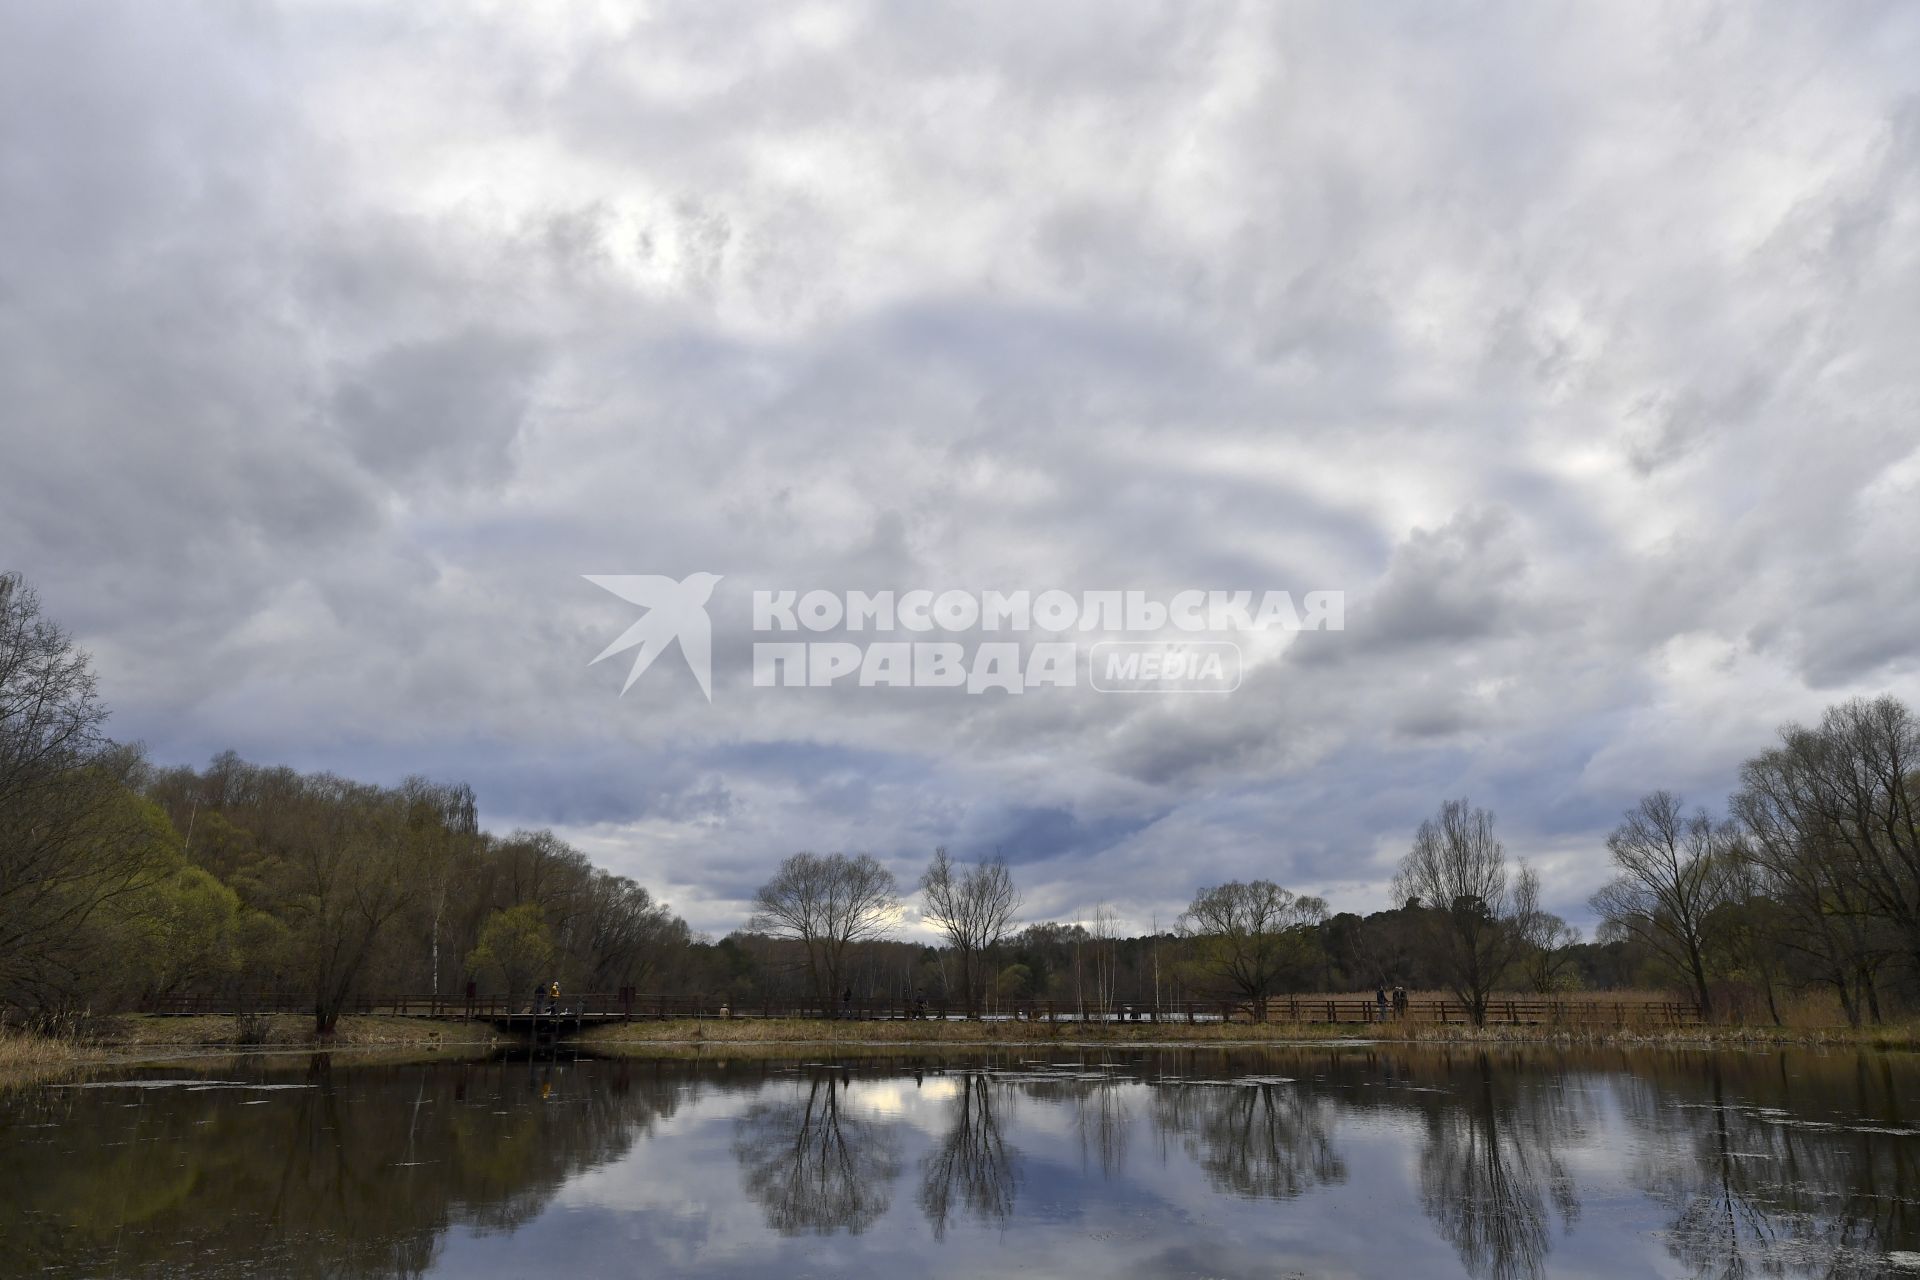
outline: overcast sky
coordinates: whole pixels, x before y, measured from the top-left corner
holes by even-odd
[[[1779,724],[1853,694],[1920,691],[1920,4],[978,4],[61,4],[0,8],[0,564],[23,571],[94,656],[115,732],[167,763],[203,764],[216,751],[387,781],[415,772],[474,784],[489,828],[548,824],[720,933],[781,856],[798,848],[871,850],[912,880],[934,845],[1013,861],[1033,918],[1082,918],[1104,899],[1131,924],[1168,923],[1199,884],[1262,875],[1353,910],[1378,910],[1417,819],[1458,794],[1495,809],[1509,850],[1537,862],[1554,905],[1583,924],[1618,812],[1660,785],[1714,806]],[[1349,626],[1259,654],[1233,695],[1120,697],[1053,688],[1014,698],[904,689],[752,689],[745,643],[753,587],[1345,590]],[[638,612],[579,575],[717,572],[713,702],[672,653],[621,697],[627,661],[588,663]]]

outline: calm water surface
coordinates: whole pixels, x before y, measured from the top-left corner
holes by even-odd
[[[398,1066],[335,1057],[264,1057],[122,1071],[81,1084],[0,1092],[0,1272],[84,1275],[429,1275],[1324,1276],[1920,1276],[1920,1060],[1852,1053],[1494,1052],[1325,1047],[1268,1050],[1008,1051],[985,1055],[770,1062],[718,1057],[665,1061],[503,1058]]]

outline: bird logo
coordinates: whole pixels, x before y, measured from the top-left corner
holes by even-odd
[[[586,580],[647,611],[590,662],[590,666],[636,645],[640,648],[621,690],[622,696],[673,641],[679,640],[682,655],[710,703],[711,625],[705,606],[722,576],[698,571],[678,581],[664,575],[583,575]]]

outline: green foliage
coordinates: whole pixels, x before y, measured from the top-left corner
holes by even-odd
[[[996,994],[1003,998],[1015,999],[1025,997],[1033,991],[1033,979],[1031,971],[1026,965],[1015,963],[1007,966],[1000,971],[995,980]]]
[[[536,904],[529,903],[492,913],[482,928],[479,943],[467,956],[468,973],[515,998],[530,991],[534,982],[544,980],[554,969],[556,956],[551,934],[543,912]]]
[[[185,864],[144,891],[124,899],[119,909],[127,942],[137,944],[134,954],[145,974],[144,990],[154,994],[172,994],[194,983],[229,978],[239,969],[241,908],[238,894],[205,869]]]

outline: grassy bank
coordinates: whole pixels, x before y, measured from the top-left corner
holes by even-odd
[[[149,1049],[353,1048],[466,1046],[483,1048],[508,1043],[487,1026],[375,1015],[342,1017],[332,1038],[315,1037],[310,1017],[282,1014],[244,1018],[216,1015],[175,1017],[128,1015],[96,1019],[57,1035],[36,1034],[0,1027],[0,1067],[53,1066],[127,1057]]]
[[[904,1048],[954,1050],[1018,1046],[1101,1047],[1168,1045],[1247,1046],[1355,1041],[1439,1045],[1464,1044],[1756,1049],[1794,1047],[1920,1050],[1920,1020],[1867,1028],[1749,1025],[1680,1028],[1526,1025],[1471,1026],[1420,1022],[1377,1024],[1283,1023],[1078,1023],[920,1021],[842,1022],[806,1019],[640,1021],[591,1028],[568,1042],[585,1051],[663,1057],[722,1048],[745,1057],[885,1053]],[[101,1020],[80,1031],[52,1038],[0,1027],[0,1084],[31,1083],[107,1064],[209,1052],[242,1053],[255,1050],[337,1049],[421,1055],[479,1053],[524,1042],[476,1025],[379,1016],[344,1016],[332,1039],[314,1038],[309,1019],[293,1014],[243,1022],[230,1017],[124,1017]]]
[[[97,1020],[62,1034],[49,1036],[0,1027],[0,1088],[43,1082],[110,1065],[189,1057],[197,1060],[220,1053],[241,1054],[260,1051],[349,1050],[366,1059],[389,1054],[426,1060],[442,1049],[455,1053],[482,1053],[517,1042],[502,1038],[483,1025],[433,1022],[420,1019],[378,1016],[342,1016],[334,1036],[324,1040],[313,1036],[311,1019],[300,1015],[276,1015],[243,1021],[229,1016],[162,1017],[128,1015]]]
[[[217,1015],[173,1017],[130,1015],[108,1020],[90,1032],[94,1044],[122,1050],[155,1047],[344,1047],[431,1046],[456,1043],[482,1046],[505,1042],[486,1024],[445,1022],[409,1017],[342,1015],[331,1038],[322,1039],[314,1035],[312,1019],[306,1015],[274,1014],[245,1020]]]
[[[830,1047],[864,1045],[990,1045],[1045,1044],[1099,1045],[1308,1043],[1341,1040],[1417,1043],[1587,1044],[1714,1047],[1845,1046],[1890,1049],[1920,1049],[1920,1022],[1861,1029],[1757,1026],[1687,1027],[1683,1028],[1529,1025],[1473,1026],[1431,1023],[1343,1024],[1313,1023],[1132,1023],[1110,1024],[907,1021],[873,1022],[790,1019],[633,1022],[589,1029],[577,1041],[584,1048],[630,1049],[651,1045],[806,1045]]]

